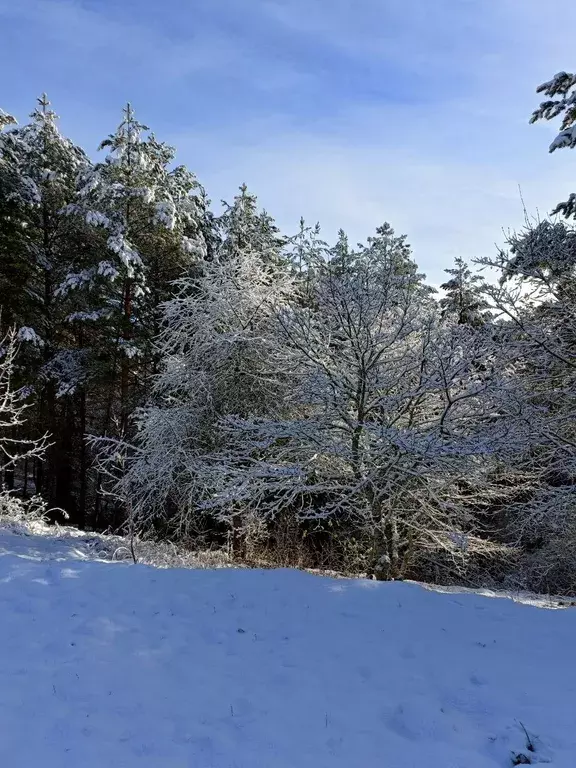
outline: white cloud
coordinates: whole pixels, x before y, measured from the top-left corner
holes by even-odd
[[[518,184],[528,209],[533,212],[538,208],[544,213],[571,191],[571,175],[567,166],[555,157],[546,168],[542,161],[533,169],[527,162],[524,171],[518,158],[506,168],[499,163],[475,163],[459,156],[436,159],[430,156],[425,147],[395,148],[390,139],[380,144],[358,142],[356,133],[350,137],[306,134],[278,134],[261,141],[206,152],[207,137],[177,138],[182,160],[184,155],[197,167],[201,179],[215,199],[230,199],[241,182],[245,181],[285,230],[295,232],[300,214],[311,224],[319,220],[326,238],[332,240],[340,226],[347,231],[353,242],[366,239],[386,219],[400,233],[407,233],[418,262],[433,283],[442,282],[444,270],[457,254],[469,259],[494,254],[496,243],[503,244],[503,229],[522,227],[524,217]],[[549,159],[542,145],[542,157]]]
[[[292,67],[286,67],[276,60],[271,67],[261,69],[261,61],[240,36],[232,34],[224,24],[219,25],[206,20],[200,22],[194,13],[181,8],[178,29],[180,38],[176,40],[163,26],[149,19],[145,2],[141,13],[128,15],[121,4],[97,7],[83,0],[0,0],[0,23],[17,22],[26,24],[26,33],[30,43],[35,32],[40,32],[46,49],[37,54],[39,62],[43,59],[48,71],[53,62],[66,56],[68,65],[77,68],[83,61],[90,60],[94,67],[92,74],[95,78],[106,77],[112,72],[116,78],[123,78],[128,82],[134,77],[163,81],[168,89],[192,76],[209,72],[230,73],[252,77],[257,74],[264,88],[276,87],[280,84],[295,85],[298,76]],[[120,61],[133,65],[135,69],[115,68]]]
[[[339,46],[360,58],[395,59],[407,71],[422,66],[434,69],[437,93],[419,104],[373,105],[348,104],[305,129],[287,129],[284,125],[252,126],[252,136],[228,145],[217,161],[201,167],[204,180],[213,191],[230,197],[237,182],[247,181],[281,224],[294,230],[301,213],[311,222],[319,219],[330,238],[341,225],[354,239],[365,239],[384,219],[409,236],[420,264],[434,283],[442,282],[442,271],[456,254],[472,259],[495,252],[495,244],[504,242],[503,230],[522,227],[524,216],[519,187],[529,212],[545,214],[573,190],[575,156],[567,151],[547,155],[547,146],[556,128],[552,125],[528,126],[528,117],[538,101],[535,86],[572,62],[576,8],[554,0],[544,9],[539,0],[498,0],[425,3],[338,0],[330,4],[300,0],[302,13],[298,13],[298,2],[277,0],[266,3],[267,12],[289,27]],[[468,86],[464,94],[451,94],[450,69],[459,74],[465,70]],[[187,140],[179,136],[178,144],[185,149]],[[442,45],[452,37],[453,44],[443,49]],[[390,31],[399,35],[391,45]]]
[[[231,198],[240,182],[246,181],[284,228],[294,232],[301,214],[311,223],[319,219],[328,238],[343,226],[354,240],[364,240],[384,219],[409,237],[422,268],[437,283],[455,254],[470,258],[492,253],[505,228],[522,226],[523,214],[518,185],[530,212],[546,212],[571,192],[575,155],[566,150],[549,156],[546,149],[555,130],[551,125],[528,126],[529,115],[538,102],[534,87],[560,69],[573,67],[573,30],[576,25],[576,6],[560,0],[391,0],[252,0],[240,9],[235,0],[220,0],[200,20],[180,3],[166,0],[166,14],[175,14],[182,33],[176,41],[147,14],[145,2],[136,19],[117,13],[123,6],[111,6],[106,14],[79,0],[0,0],[0,25],[16,20],[41,29],[53,46],[46,46],[39,58],[47,72],[65,57],[68,66],[78,70],[80,61],[98,62],[97,81],[103,76],[125,79],[126,95],[136,80],[163,84],[174,100],[173,124],[182,123],[182,100],[190,100],[196,113],[218,111],[221,96],[217,88],[198,95],[197,86],[206,71],[230,78],[240,93],[259,91],[258,118],[239,108],[208,133],[187,125],[161,137],[177,145],[179,158],[196,171],[213,199]],[[105,102],[98,127],[98,107],[72,118],[75,141],[94,130],[99,138],[114,127],[107,122],[111,104]],[[349,72],[369,74],[387,96],[341,88],[341,81]],[[147,103],[136,105],[144,120],[154,126],[154,88]],[[292,97],[281,115],[278,97],[268,107],[268,93],[277,97],[277,89]],[[309,110],[310,94],[319,94],[325,112]],[[132,66],[114,70],[113,63],[122,54]],[[303,53],[290,62],[288,53],[301,43]],[[323,63],[323,54],[338,66],[333,73]],[[307,97],[298,109],[297,97],[305,92]]]

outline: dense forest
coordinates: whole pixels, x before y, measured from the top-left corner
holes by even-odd
[[[0,414],[1,508],[18,507],[24,515],[43,508],[54,520],[93,530],[117,530],[172,540],[194,548],[227,547],[243,561],[322,568],[386,579],[410,578],[525,588],[548,592],[576,592],[576,229],[576,195],[558,205],[551,218],[531,220],[476,265],[457,258],[439,292],[425,282],[406,238],[385,222],[362,244],[351,244],[342,230],[334,243],[324,242],[320,228],[301,221],[299,232],[285,236],[246,185],[217,213],[194,173],[174,163],[175,151],[155,137],[127,105],[119,127],[102,141],[97,163],[59,131],[57,117],[44,95],[26,124],[0,111]],[[576,146],[576,76],[562,73],[538,89],[547,97],[531,120],[562,118],[561,131],[550,149]]]

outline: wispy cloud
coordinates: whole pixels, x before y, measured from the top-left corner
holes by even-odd
[[[6,42],[0,49],[0,66],[13,74],[3,82],[3,107],[25,115],[36,93],[48,89],[71,137],[91,148],[113,128],[121,103],[130,97],[144,121],[179,148],[179,159],[197,171],[214,200],[231,197],[239,183],[247,181],[285,228],[294,230],[301,214],[311,222],[320,219],[328,238],[342,225],[354,240],[366,238],[384,219],[409,236],[422,267],[438,283],[454,254],[472,258],[492,251],[504,228],[520,226],[523,216],[518,185],[529,209],[545,212],[571,191],[573,157],[568,151],[549,156],[546,151],[554,127],[526,124],[537,101],[535,86],[561,68],[571,68],[576,7],[559,0],[499,0],[229,0],[202,2],[135,0],[0,0],[0,22]]]
[[[507,166],[497,162],[472,161],[457,154],[440,158],[421,150],[420,144],[412,148],[371,142],[358,144],[353,136],[334,136],[290,132],[269,137],[268,141],[238,144],[219,151],[210,148],[209,137],[180,138],[179,144],[188,156],[196,157],[199,174],[215,197],[230,197],[238,180],[244,180],[259,193],[261,202],[276,215],[282,226],[293,231],[301,213],[312,223],[319,220],[328,239],[333,239],[339,227],[345,227],[354,242],[364,240],[379,224],[389,220],[397,231],[407,233],[421,267],[435,284],[442,282],[443,271],[458,254],[470,259],[493,253],[497,244],[502,244],[505,230],[523,225],[523,211],[519,188],[528,207],[534,212],[538,207],[545,213],[571,190],[571,173],[563,164],[553,161],[548,168],[543,160],[522,170],[518,161]],[[542,146],[542,156],[548,159]]]
[[[97,85],[99,78],[125,78],[128,82],[151,76],[155,82],[169,75],[178,81],[196,73],[210,71],[224,71],[250,59],[250,52],[243,47],[242,41],[230,34],[223,28],[207,23],[205,19],[198,23],[193,15],[184,13],[176,36],[166,25],[155,23],[147,11],[146,2],[140,4],[145,13],[138,12],[138,6],[132,6],[130,14],[124,4],[108,3],[89,3],[82,0],[19,0],[16,4],[11,0],[0,0],[0,17],[6,25],[12,23],[14,32],[27,49],[27,56],[35,57],[39,65],[47,59],[51,68],[61,63],[68,68],[73,78],[73,66],[90,60],[97,65],[91,73],[92,85]],[[116,64],[137,64],[141,69],[116,69]],[[41,48],[35,47],[38,42],[44,43]],[[69,56],[74,52],[76,59]]]

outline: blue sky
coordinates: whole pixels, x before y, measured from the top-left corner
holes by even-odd
[[[63,131],[93,155],[99,141],[116,127],[123,103],[130,98],[140,119],[178,149],[178,159],[194,170],[214,201],[231,198],[244,180],[286,232],[295,231],[300,214],[313,224],[318,219],[328,240],[341,225],[354,241],[364,240],[385,219],[409,238],[421,268],[437,283],[456,254],[470,259],[493,252],[505,229],[521,226],[523,217],[518,185],[530,212],[545,212],[571,192],[575,158],[569,151],[546,153],[555,129],[549,125],[528,126],[528,117],[538,101],[534,87],[558,71],[575,67],[572,30],[576,27],[576,6],[561,0],[417,0],[55,0],[0,0],[0,106],[22,120],[32,110],[35,97],[45,89],[60,116]]]

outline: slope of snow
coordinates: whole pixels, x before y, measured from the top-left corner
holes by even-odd
[[[411,584],[383,584],[359,580],[333,580],[295,571],[153,569],[147,566],[87,561],[71,546],[45,536],[29,536],[5,530],[0,537],[0,765],[51,768],[381,768],[483,768],[511,766],[513,752],[557,768],[574,768],[576,762],[574,641],[576,637],[576,613],[572,610],[550,610],[472,594],[439,593]],[[527,750],[526,728],[536,751]]]

